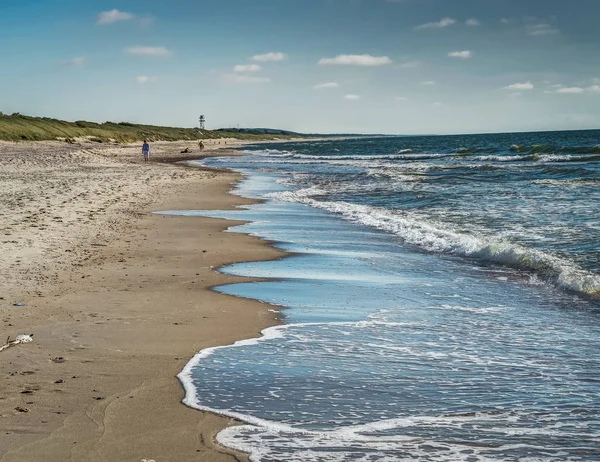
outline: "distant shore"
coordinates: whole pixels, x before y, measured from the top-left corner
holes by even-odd
[[[151,163],[143,165],[139,146],[104,146],[89,142],[78,145],[56,142],[0,143],[0,206],[2,251],[0,255],[0,310],[4,337],[32,333],[35,341],[0,352],[0,376],[4,384],[0,393],[0,458],[4,461],[62,461],[66,460],[121,461],[159,460],[238,461],[248,459],[216,444],[213,437],[233,420],[189,409],[180,403],[184,393],[175,376],[195,353],[205,348],[257,336],[260,330],[278,323],[277,316],[261,303],[210,292],[212,286],[244,280],[216,272],[214,268],[233,262],[279,258],[284,254],[256,238],[241,234],[220,232],[236,222],[204,218],[153,215],[154,211],[180,209],[227,209],[250,201],[227,194],[240,175],[185,167],[172,161],[218,154],[209,150],[200,153],[194,142],[152,143]],[[186,146],[193,152],[181,154]]]

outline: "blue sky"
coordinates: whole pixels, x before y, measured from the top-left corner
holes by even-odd
[[[86,0],[17,0],[0,2],[0,110],[72,120],[123,121],[192,127],[200,114],[206,114],[209,129],[228,126],[283,128],[305,132],[420,133],[461,133],[600,128],[600,29],[596,26],[600,3],[596,0],[170,0]]]

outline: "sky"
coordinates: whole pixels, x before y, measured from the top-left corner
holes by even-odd
[[[119,121],[186,127],[196,126],[200,114],[206,115],[207,128],[240,127],[271,127],[311,133],[437,134],[600,128],[600,28],[596,27],[600,8],[599,0],[112,0],[0,0],[0,111],[72,120]]]

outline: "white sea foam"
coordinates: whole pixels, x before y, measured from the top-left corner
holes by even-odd
[[[244,151],[248,154],[261,157],[269,157],[302,159],[313,160],[398,160],[421,159],[449,157],[449,154],[433,153],[415,153],[410,149],[404,149],[395,154],[387,154],[365,155],[354,154],[330,155],[316,155],[295,153],[295,152],[271,150]]]
[[[217,350],[251,345],[285,337],[288,330],[295,330],[318,326],[325,327],[365,328],[390,327],[395,328],[413,323],[399,323],[370,320],[358,322],[307,323],[272,327],[264,330],[260,338],[241,341],[229,346],[210,348],[198,353],[178,376],[186,390],[185,405],[235,418],[249,425],[228,428],[219,433],[217,439],[221,444],[250,454],[250,460],[257,462],[264,460],[277,461],[338,461],[353,460],[376,461],[396,461],[403,460],[398,454],[406,454],[407,460],[415,459],[437,461],[478,460],[498,460],[491,455],[488,447],[473,447],[474,451],[464,454],[465,444],[453,443],[413,436],[407,430],[416,428],[445,429],[461,429],[465,425],[481,426],[510,435],[510,430],[502,426],[509,420],[517,422],[520,414],[526,417],[527,411],[474,412],[466,414],[427,416],[419,415],[380,420],[354,425],[349,425],[322,430],[311,430],[280,422],[260,418],[226,409],[214,409],[201,404],[192,379],[192,370]],[[552,422],[547,426],[528,433],[515,430],[515,435],[521,434],[563,436]],[[444,359],[446,354],[430,352],[408,351],[401,347],[402,352],[417,356],[428,353],[431,359]],[[356,449],[371,456],[356,459]],[[281,398],[277,390],[266,391],[273,398]],[[389,345],[369,345],[374,348],[389,348]],[[574,437],[582,436],[569,429],[568,434]],[[545,460],[554,460],[551,456]],[[586,434],[583,428],[582,435]]]
[[[559,447],[549,447],[545,445],[520,443],[495,446],[482,444],[455,443],[450,440],[442,441],[412,436],[393,435],[377,436],[377,432],[420,426],[434,428],[438,426],[449,427],[488,421],[490,417],[482,413],[470,416],[442,417],[417,417],[387,420],[328,432],[279,432],[274,429],[260,428],[250,426],[230,427],[219,433],[218,441],[227,446],[251,454],[250,460],[254,462],[265,460],[295,462],[344,462],[349,460],[364,462],[396,462],[420,460],[425,461],[476,461],[480,462],[506,460],[506,452],[517,450],[521,453],[532,451],[545,453],[543,458],[532,456],[518,460],[544,462],[564,460],[577,460]],[[532,434],[538,436],[555,436],[555,432],[542,429]],[[568,433],[568,437],[586,439],[587,434],[583,431],[579,433]],[[577,449],[590,450],[591,446],[582,445]]]
[[[303,203],[341,215],[345,219],[398,235],[407,243],[418,246],[428,251],[467,257],[533,272],[546,281],[551,282],[566,290],[589,295],[600,295],[600,275],[584,270],[571,262],[549,253],[533,249],[492,236],[464,233],[448,224],[425,218],[413,212],[403,211],[394,211],[382,208],[343,202],[319,201],[312,199],[308,189],[297,191],[288,191],[270,194],[270,197],[283,201]]]
[[[533,161],[541,163],[562,162],[574,161],[579,160],[584,161],[589,160],[584,156],[563,155],[549,154],[528,154],[526,155],[483,155],[470,157],[469,160],[482,161],[505,162],[512,162]]]
[[[194,369],[200,365],[203,360],[214,354],[218,350],[255,345],[262,342],[283,338],[287,329],[298,329],[317,326],[327,327],[334,326],[351,327],[359,329],[364,328],[391,327],[403,327],[408,323],[393,322],[372,319],[355,322],[304,323],[296,324],[290,324],[270,327],[263,330],[260,337],[238,341],[229,345],[206,348],[195,355],[177,376],[186,392],[183,402],[187,406],[201,410],[213,412],[231,417],[247,423],[267,428],[275,428],[286,431],[300,431],[292,427],[232,411],[214,409],[201,404],[192,378]]]
[[[410,149],[403,149],[394,154],[368,155],[314,155],[268,149],[267,150],[247,151],[245,152],[261,159],[261,163],[323,164],[369,168],[396,169],[408,169],[412,171],[426,171],[434,166],[425,162],[419,162],[415,165],[413,161],[439,160],[439,159],[456,157],[456,154],[434,153],[415,153]],[[528,161],[540,164],[582,161],[589,161],[588,157],[584,155],[561,154],[528,153],[524,154],[507,155],[487,154],[466,157],[467,161],[453,167],[454,168],[478,168],[490,166],[476,162],[492,163],[499,167],[505,164],[519,163]],[[238,158],[241,163],[243,158]]]

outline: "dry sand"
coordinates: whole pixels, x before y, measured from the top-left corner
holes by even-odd
[[[213,269],[229,262],[279,258],[282,254],[258,239],[241,234],[221,233],[233,222],[207,218],[152,215],[148,212],[173,209],[225,209],[249,201],[226,194],[237,175],[191,168],[165,162],[180,158],[183,147],[198,151],[194,143],[152,143],[151,163],[143,164],[139,146],[110,146],[47,142],[39,143],[0,143],[0,343],[19,334],[34,334],[34,341],[0,352],[0,462],[13,461],[216,461],[247,460],[245,456],[217,446],[214,437],[221,428],[235,423],[231,420],[187,408],[180,403],[184,393],[175,376],[198,350],[256,336],[261,329],[278,322],[265,304],[218,294],[207,288],[244,279],[219,274]],[[17,301],[28,306],[13,306]]]

